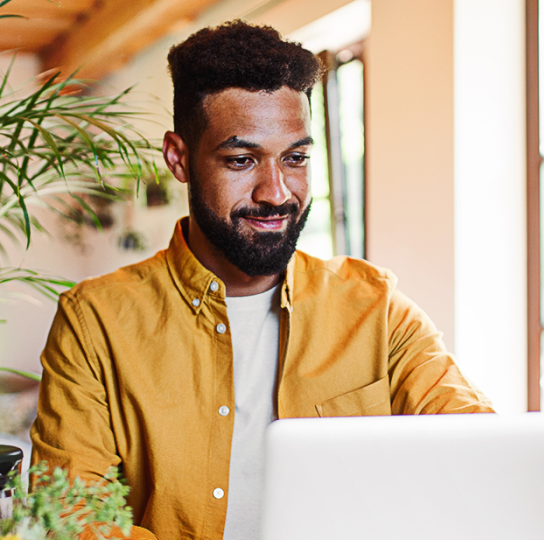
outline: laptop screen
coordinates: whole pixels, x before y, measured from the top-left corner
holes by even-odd
[[[343,539],[394,540],[514,540],[535,540],[544,538],[544,416],[539,413],[529,413],[524,415],[505,417],[489,414],[301,419],[282,420],[272,423],[267,432],[265,493],[262,540],[339,540]]]

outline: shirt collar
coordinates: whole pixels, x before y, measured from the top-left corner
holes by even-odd
[[[215,296],[224,300],[226,296],[226,288],[224,284],[217,276],[202,265],[193,254],[186,243],[182,229],[188,225],[188,217],[184,217],[177,222],[173,235],[166,253],[168,268],[174,282],[180,293],[195,313],[199,313],[207,295]],[[293,256],[287,267],[281,293],[281,307],[291,309],[294,274],[295,256]],[[213,282],[217,283],[218,287],[212,285]]]
[[[292,312],[292,298],[294,287],[294,278],[295,262],[297,254],[295,253],[288,264],[285,274],[284,283],[283,281],[281,296],[281,308],[287,308]]]
[[[176,287],[195,313],[199,313],[207,295],[218,297],[224,300],[226,293],[226,287],[222,281],[200,263],[190,250],[183,235],[183,227],[187,227],[189,218],[185,217],[177,222],[171,241],[166,253],[169,270]],[[218,286],[211,285],[214,281]]]

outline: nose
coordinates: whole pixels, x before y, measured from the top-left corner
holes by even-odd
[[[253,190],[252,198],[255,203],[266,203],[274,206],[278,206],[288,201],[292,195],[285,182],[285,176],[279,164],[274,161],[270,161],[262,166],[258,176],[258,180]]]

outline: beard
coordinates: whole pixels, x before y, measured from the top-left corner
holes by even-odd
[[[228,261],[248,276],[267,276],[283,273],[296,249],[296,244],[307,219],[311,206],[311,202],[301,213],[299,204],[294,202],[281,204],[280,206],[260,205],[256,207],[242,207],[232,211],[230,215],[230,222],[216,215],[203,199],[199,178],[193,171],[191,175],[192,182],[189,187],[189,197],[191,212],[202,232],[214,247],[222,253]],[[256,232],[244,233],[242,219],[246,217],[259,218],[273,217],[274,216],[287,216],[287,229],[283,232]]]

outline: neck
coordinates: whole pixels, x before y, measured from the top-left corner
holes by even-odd
[[[269,276],[249,276],[243,272],[227,260],[225,256],[216,247],[211,244],[198,226],[195,220],[191,216],[188,221],[188,231],[183,230],[185,239],[192,253],[203,266],[212,272],[223,281],[226,287],[227,296],[232,297],[248,296],[258,294],[267,291],[279,283],[283,274],[276,274]]]

